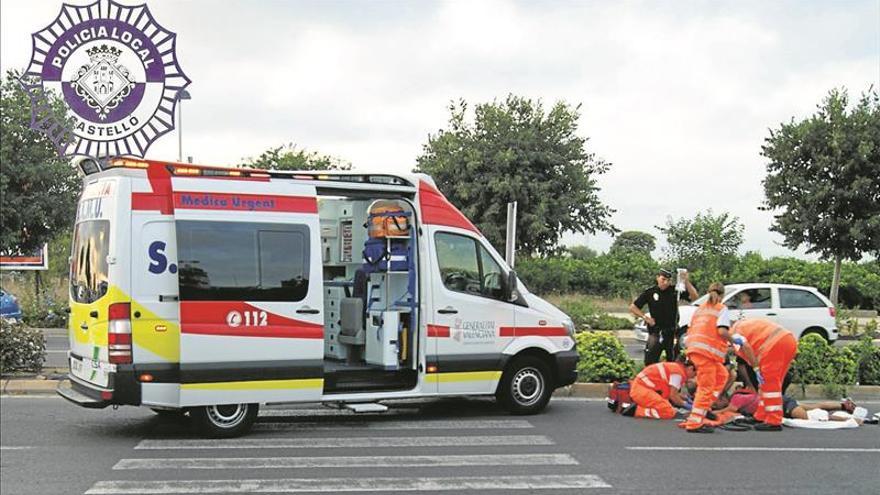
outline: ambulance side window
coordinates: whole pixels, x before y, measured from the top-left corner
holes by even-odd
[[[177,221],[180,300],[240,301],[301,301],[307,296],[309,284],[309,228],[303,225],[256,223],[191,221]]]

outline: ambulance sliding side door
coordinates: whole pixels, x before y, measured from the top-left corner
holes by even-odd
[[[222,404],[321,400],[323,388],[323,300],[319,221],[314,187],[266,180],[245,180],[174,177],[173,186],[177,246],[181,336],[180,341],[181,405],[188,406]]]

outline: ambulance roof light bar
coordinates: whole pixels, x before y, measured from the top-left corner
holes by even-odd
[[[334,174],[333,171],[316,171],[315,173],[303,172],[289,172],[269,170],[271,177],[282,178],[290,178],[302,180],[332,181],[337,182],[359,183],[383,185],[404,186],[413,187],[411,182],[398,176],[385,174],[360,174],[344,173]]]
[[[166,166],[172,175],[193,177],[198,176],[217,177],[270,178],[371,184],[414,187],[411,182],[398,176],[387,174],[334,173],[330,171],[316,171],[316,172],[261,170],[242,168],[216,167],[168,162],[159,162]],[[116,157],[100,161],[90,158],[83,159],[78,164],[83,173],[88,175],[112,168],[147,169],[150,165],[149,161],[136,158]]]

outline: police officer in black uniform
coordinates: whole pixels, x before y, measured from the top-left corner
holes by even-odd
[[[667,361],[675,360],[674,345],[677,332],[678,308],[677,294],[672,279],[672,272],[661,268],[658,273],[656,279],[656,285],[647,289],[636,298],[630,306],[631,313],[645,321],[648,329],[648,338],[645,349],[645,366],[653,364],[659,361],[661,351],[665,351]],[[681,299],[688,301],[695,299],[699,296],[685,271],[683,276],[687,291],[681,294]],[[650,316],[642,312],[644,305],[648,306]]]

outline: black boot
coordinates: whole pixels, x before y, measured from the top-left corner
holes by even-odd
[[[693,429],[686,429],[687,432],[692,433],[713,433],[715,428],[711,426],[706,424],[702,424],[699,428]]]
[[[636,411],[637,405],[635,404],[631,404],[621,410],[621,415],[630,417],[634,417]]]

